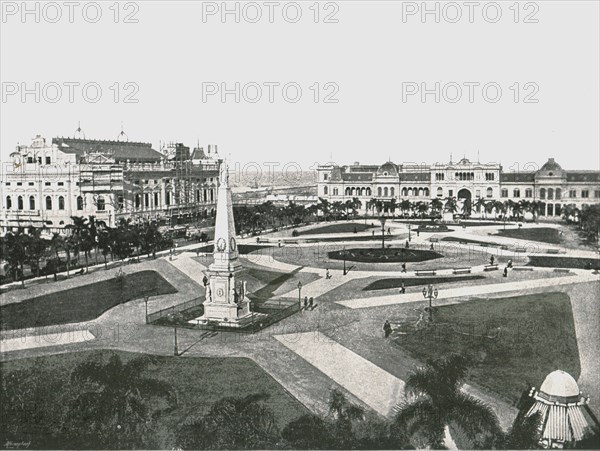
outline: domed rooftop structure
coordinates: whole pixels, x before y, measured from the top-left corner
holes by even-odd
[[[546,377],[539,390],[541,396],[545,395],[549,398],[553,398],[557,400],[560,398],[565,399],[574,397],[578,400],[580,393],[578,385],[574,378],[569,374],[561,370],[555,370]]]
[[[589,408],[589,398],[582,397],[577,383],[571,375],[560,369],[548,374],[539,390],[531,388],[528,399],[524,406],[525,418],[539,413],[540,445],[544,448],[560,448],[582,441],[591,434],[597,434],[600,428],[596,417]]]
[[[377,174],[381,176],[397,176],[399,171],[397,165],[396,165],[390,161],[388,161],[380,166],[378,169]]]
[[[562,171],[562,167],[557,163],[556,162],[554,158],[549,158],[547,162],[539,169],[542,171]]]

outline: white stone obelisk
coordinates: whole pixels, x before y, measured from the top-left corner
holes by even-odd
[[[236,240],[236,234],[233,213],[233,206],[227,164],[222,161],[220,171],[220,183],[218,191],[213,255],[215,260],[208,268],[209,288],[204,306],[204,315],[198,319],[202,322],[217,321],[223,325],[237,327],[237,320],[250,315],[250,302],[246,297],[243,283],[236,283],[236,277],[242,270]]]

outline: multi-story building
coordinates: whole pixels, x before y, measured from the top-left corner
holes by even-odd
[[[504,172],[500,164],[492,164],[474,163],[463,157],[460,161],[431,165],[398,165],[388,161],[381,166],[356,164],[345,166],[331,164],[318,166],[318,196],[333,202],[350,200],[356,197],[361,201],[363,213],[370,198],[389,202],[393,199],[400,201],[407,199],[413,202],[424,201],[428,202],[432,199],[454,197],[463,202],[468,198],[474,206],[478,199],[493,200],[511,200],[515,202],[522,200],[542,202],[539,215],[554,217],[560,217],[562,208],[566,205],[573,205],[581,208],[587,205],[600,203],[600,171],[579,170],[573,171],[564,170],[552,157],[539,170],[519,172]]]
[[[150,144],[125,140],[122,133],[119,140],[95,140],[80,138],[53,138],[51,145],[38,135],[29,146],[19,145],[10,156],[10,161],[3,162],[0,186],[1,213],[0,218],[0,234],[19,227],[44,226],[53,231],[61,232],[71,221],[72,216],[93,216],[113,227],[120,218],[149,219],[172,225],[192,219],[214,215],[221,159],[210,145],[206,154],[202,147],[191,150],[182,144],[174,144],[161,152],[154,150]]]

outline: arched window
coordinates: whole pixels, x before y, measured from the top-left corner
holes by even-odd
[[[520,188],[519,190],[518,188],[513,190],[513,197],[515,198],[519,198],[520,196]]]
[[[210,191],[210,201],[213,202],[214,202],[214,191],[212,188]]]
[[[149,198],[149,193],[145,193],[144,196],[144,206],[146,209],[148,208],[150,203]]]
[[[413,196],[413,192],[412,188],[408,188],[407,193],[407,195],[410,196],[408,197]]]
[[[545,188],[541,188],[540,191],[540,199],[545,199],[546,197],[546,190]]]
[[[96,204],[97,210],[100,211],[104,211],[105,209],[105,201],[104,197],[100,196],[97,199]]]
[[[159,194],[160,193],[156,192],[154,194],[154,206],[157,207],[159,206]]]
[[[45,201],[45,205],[47,210],[52,210],[52,198],[49,196],[47,196]]]
[[[429,197],[430,196],[430,192],[429,188],[425,188],[424,191],[424,195],[425,197]]]
[[[402,188],[401,192],[401,196],[406,197],[407,195],[407,188]]]
[[[443,195],[443,189],[440,187],[438,187],[437,190],[437,195],[438,197],[442,197]]]
[[[208,201],[208,196],[207,191],[205,188],[203,191],[203,201],[206,202]],[[325,187],[325,194],[327,194],[327,187]]]
[[[395,191],[394,187],[391,187],[390,190],[390,196],[393,196],[391,197],[395,196]]]
[[[324,195],[328,195],[328,188],[326,185],[323,190]],[[206,195],[205,196],[205,201],[206,199]],[[206,194],[206,192],[204,193]]]
[[[29,199],[29,209],[31,210],[35,210],[35,198],[34,196],[30,196]]]
[[[171,193],[168,191],[166,191],[166,195],[165,202],[166,206],[169,206],[171,202]]]
[[[423,188],[419,188],[418,191],[418,196],[422,197],[424,192]]]
[[[367,188],[366,192],[366,196],[370,196],[372,195],[372,191],[371,188]]]
[[[18,210],[23,210],[24,206],[23,205],[23,198],[22,196],[18,196],[17,202],[17,206]]]
[[[549,199],[553,199],[554,197],[554,190],[551,188],[549,188],[547,194],[547,198]]]
[[[486,191],[486,197],[488,198],[492,198],[493,196],[493,189],[490,187],[488,187]]]
[[[64,197],[62,196],[60,196],[58,202],[59,200],[59,210],[64,210],[65,208],[65,204]]]
[[[135,208],[138,209],[140,208],[141,201],[141,197],[140,194],[136,194],[135,197]]]
[[[384,190],[384,197],[388,197],[388,187],[385,187]]]
[[[6,199],[6,209],[11,209],[12,207],[12,200],[10,196],[7,196]]]
[[[77,196],[76,201],[76,206],[77,210],[83,210],[83,197],[81,196]]]
[[[559,188],[557,188],[555,192],[555,198],[558,199],[556,200],[561,199],[561,189]]]
[[[378,197],[381,197],[382,195],[382,188],[380,187],[378,187],[377,192]]]

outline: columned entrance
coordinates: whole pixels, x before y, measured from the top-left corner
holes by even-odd
[[[464,213],[465,215],[469,215],[471,214],[472,204],[472,195],[469,189],[462,189],[458,191],[457,196],[459,201],[463,200],[462,205],[462,209],[461,213]]]

